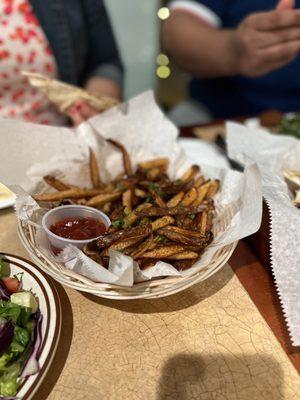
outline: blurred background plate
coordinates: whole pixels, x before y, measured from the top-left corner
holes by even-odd
[[[10,191],[5,185],[0,182],[0,209],[2,209],[10,207],[14,205],[16,197],[15,194]]]

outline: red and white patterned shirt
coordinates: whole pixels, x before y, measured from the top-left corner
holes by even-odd
[[[61,125],[65,123],[65,118],[59,114],[44,95],[34,88],[30,87],[27,79],[20,74],[21,70],[46,74],[50,77],[57,78],[57,67],[46,37],[34,13],[28,0],[0,0],[0,117],[15,118],[42,124]]]

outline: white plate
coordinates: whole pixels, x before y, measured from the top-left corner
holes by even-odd
[[[38,297],[40,310],[42,314],[41,339],[41,344],[38,361],[40,368],[39,372],[26,378],[22,381],[16,397],[23,400],[27,400],[31,399],[41,383],[50,366],[56,350],[60,335],[61,327],[61,309],[58,295],[52,281],[43,272],[30,262],[16,256],[0,253],[1,257],[5,259],[9,264],[12,275],[23,272],[23,288],[27,290],[32,289],[33,293]]]
[[[0,200],[0,209],[2,209],[6,208],[11,207],[15,204],[16,197],[14,194],[8,198],[4,200]]]

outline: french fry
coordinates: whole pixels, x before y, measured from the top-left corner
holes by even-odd
[[[156,180],[159,176],[161,172],[162,171],[158,168],[152,168],[147,171],[147,175],[146,175],[148,180],[152,181]]]
[[[213,222],[213,213],[208,211],[207,214],[207,221],[206,232],[210,231],[212,230]]]
[[[190,206],[196,199],[198,194],[197,189],[193,187],[192,189],[185,194],[183,199],[180,204],[180,205],[185,206]]]
[[[197,178],[196,179],[193,186],[196,188],[200,187],[201,186],[205,183],[205,178],[202,176],[201,176]]]
[[[99,172],[97,159],[95,154],[91,148],[89,150],[89,164],[91,181],[93,185],[94,188],[98,188],[102,187],[103,184],[102,183]]]
[[[136,209],[127,215],[124,219],[124,228],[127,228],[133,225],[138,219],[137,211],[138,212],[140,212],[149,208],[153,206],[149,203],[144,203],[136,208]]]
[[[109,214],[110,211],[112,206],[111,202],[109,202],[105,204],[104,205],[102,209],[102,210],[104,213]]]
[[[117,183],[121,180],[125,179],[126,177],[126,175],[122,172],[118,174],[112,182],[113,183]]]
[[[127,229],[120,230],[116,232],[108,234],[107,233],[101,236],[97,239],[95,243],[95,247],[99,250],[107,247],[117,242],[126,240],[131,239],[141,239],[149,236],[152,232],[152,228],[150,224],[146,226],[140,226]]]
[[[136,211],[133,211],[127,215],[124,219],[124,228],[127,228],[131,226],[137,221],[138,217],[135,212]]]
[[[139,259],[138,262],[140,269],[143,270],[153,267],[157,263],[157,259]]]
[[[104,194],[100,194],[88,200],[87,205],[93,207],[97,207],[105,204],[105,203],[113,201],[117,199],[121,196],[121,193],[120,193],[116,192],[118,193]]]
[[[147,240],[142,242],[141,244],[136,247],[134,251],[132,251],[129,255],[134,259],[140,258],[144,253],[152,247],[153,241],[153,236],[152,236],[147,239]]]
[[[170,215],[168,216],[183,215],[197,213],[204,211],[207,207],[208,206],[204,204],[196,207],[192,206],[187,207],[181,206],[170,208],[151,207],[145,210],[139,211],[136,214],[139,216],[152,217],[165,216]]]
[[[76,204],[81,205],[86,205],[87,204],[87,200],[85,198],[81,198],[81,199],[76,200]]]
[[[211,198],[218,192],[220,185],[220,181],[218,180],[213,180],[212,182],[211,180],[206,196],[207,198]]]
[[[142,255],[142,258],[150,258],[161,259],[166,258],[181,252],[185,251],[185,247],[180,245],[169,245],[167,246],[163,246],[150,251],[148,251]]]
[[[109,250],[122,251],[131,246],[139,242],[144,239],[137,237],[136,238],[132,238],[120,241],[114,244],[109,247]]]
[[[59,191],[64,191],[70,189],[70,186],[65,184],[61,181],[53,176],[49,175],[47,175],[43,177],[43,180],[50,186]]]
[[[181,202],[185,195],[183,191],[181,191],[175,195],[167,202],[167,206],[168,208],[172,208],[178,206],[180,202]]]
[[[193,187],[194,181],[192,178],[191,180],[185,183],[174,183],[166,182],[162,184],[161,183],[161,188],[164,193],[168,195],[174,195],[181,191],[185,192],[184,193],[191,189]]]
[[[183,251],[183,252],[165,257],[166,259],[173,260],[185,260],[190,259],[194,260],[198,258],[199,258],[199,256],[197,252],[189,251]]]
[[[143,198],[147,197],[147,193],[144,191],[140,189],[135,189],[134,193],[136,197]]]
[[[133,173],[131,162],[129,155],[126,149],[122,144],[115,140],[111,139],[107,139],[107,143],[108,142],[117,148],[122,152],[124,168],[125,172],[128,177],[132,175]]]
[[[178,233],[166,227],[167,228],[162,228],[158,230],[159,234],[164,236],[174,242],[190,246],[203,247],[205,243],[205,239],[200,237],[200,234],[198,238],[197,238],[189,236],[186,236],[180,233]]]
[[[174,267],[179,271],[183,271],[188,269],[191,268],[192,264],[193,266],[197,260],[195,259],[187,259],[183,260],[178,260],[173,263]]]
[[[208,181],[197,189],[198,194],[197,197],[193,203],[193,206],[197,206],[202,204],[207,195],[210,185],[210,181]]]
[[[126,215],[130,213],[132,210],[132,191],[129,189],[127,189],[124,193],[123,191],[122,199],[122,203],[124,208],[124,212]]]
[[[110,216],[111,221],[113,221],[117,219],[120,219],[121,215],[122,215],[123,218],[124,209],[123,205],[118,205],[118,207],[117,205],[111,213]]]
[[[168,167],[169,163],[169,162],[168,158],[159,158],[157,159],[152,160],[145,162],[140,163],[139,162],[138,167],[142,169],[147,169],[158,168],[163,170],[166,171]]]
[[[198,222],[199,220],[199,230],[201,235],[204,236],[205,236],[207,230],[207,226],[208,214],[207,212],[203,212],[200,216],[199,214]]]
[[[90,248],[89,244],[86,244],[83,248],[82,250],[84,254],[91,258],[96,262],[100,264],[102,263],[102,260],[100,254],[95,250]]]
[[[166,207],[166,205],[164,201],[161,196],[156,192],[158,191],[152,190],[151,189],[149,190],[156,203],[159,207]]]
[[[170,225],[174,223],[175,221],[175,219],[173,217],[169,216],[165,216],[163,217],[158,219],[152,222],[152,230],[155,231],[156,231],[162,228]]]
[[[181,184],[185,183],[185,184],[191,181],[200,171],[200,170],[199,166],[195,165],[193,165],[183,174],[179,180]]]
[[[50,193],[38,194],[33,197],[37,201],[51,202],[64,200],[65,199],[78,199],[86,197],[92,197],[97,195],[102,192],[100,191],[102,190],[94,189],[70,189],[62,191],[55,193]]]
[[[199,238],[199,232],[194,231],[181,228],[177,226],[170,226],[167,228],[171,231],[178,233],[182,235],[184,235],[188,237],[197,238],[195,239]]]

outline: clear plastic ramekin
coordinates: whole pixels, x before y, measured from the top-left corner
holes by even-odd
[[[91,239],[79,240],[74,240],[61,237],[57,235],[50,231],[50,227],[54,224],[64,219],[77,217],[80,218],[94,218],[102,222],[106,226],[107,230],[111,224],[109,217],[101,211],[87,206],[77,205],[68,205],[64,206],[60,206],[50,210],[43,216],[42,221],[42,226],[47,235],[50,242],[52,246],[56,249],[62,249],[68,245],[71,244],[75,246],[80,249],[86,244],[98,238],[96,237]]]

